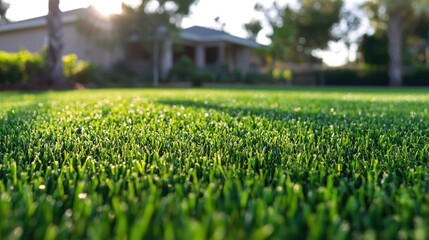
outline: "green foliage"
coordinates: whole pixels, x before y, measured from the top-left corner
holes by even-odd
[[[196,73],[197,69],[195,65],[192,60],[188,57],[186,56],[182,56],[174,65],[170,71],[168,75],[170,80],[179,81],[190,81]]]
[[[116,63],[110,71],[109,70],[107,75],[106,73],[106,81],[115,85],[124,86],[133,86],[136,84],[137,80],[137,75],[129,66],[126,62],[120,62]]]
[[[215,80],[215,76],[211,71],[204,69],[199,69],[201,70],[197,70],[195,74],[193,75],[192,80],[192,85],[196,87],[202,86],[204,82],[214,82]]]
[[[275,77],[270,73],[263,73],[251,72],[247,72],[249,73],[245,74],[244,81],[247,84],[255,84],[272,83],[276,81]]]
[[[22,49],[19,53],[14,53],[0,52],[0,85],[14,85],[22,83],[26,83],[37,80],[45,79],[47,75],[47,67],[46,58],[40,54],[36,53],[31,53]],[[66,78],[70,81],[82,83],[88,83],[94,81],[94,79],[101,70],[97,69],[89,63],[78,59],[76,55],[72,54],[63,57],[64,71]]]
[[[380,66],[387,66],[389,61],[389,57],[387,44],[388,44],[387,36],[384,31],[383,33],[378,33],[370,36],[368,35],[364,35],[360,44],[359,49],[362,55],[364,62],[369,65]]]
[[[213,82],[217,79],[213,72],[206,69],[197,69],[193,62],[190,58],[186,56],[182,56],[176,63],[170,71],[168,77],[170,81],[178,81],[191,82],[193,86],[198,87],[202,86],[204,82]]]
[[[420,67],[415,67],[410,71],[409,72],[404,74],[404,85],[407,86],[429,86],[429,68],[424,66],[418,66]]]
[[[84,83],[88,83],[92,81],[93,81],[93,73],[92,73],[95,69],[91,64],[82,60],[78,60],[78,59],[77,55],[73,54],[63,56],[62,60],[63,62],[64,72],[64,76],[68,79],[74,82]]]
[[[137,7],[132,7],[125,4],[122,5],[122,13],[113,18],[113,22],[115,29],[117,41],[121,43],[125,52],[129,51],[128,46],[130,42],[130,38],[137,42],[141,43],[142,47],[149,50],[153,49],[152,44],[160,38],[172,38],[176,37],[179,25],[182,19],[189,14],[192,4],[194,4],[195,0],[150,0],[148,1],[141,1],[141,4]]]
[[[248,35],[250,38],[255,40],[259,34],[259,33],[262,29],[261,21],[253,19],[248,23],[244,24],[243,28],[247,31]]]
[[[429,205],[427,193],[429,184],[428,145],[429,114],[426,107],[429,102],[427,89],[359,89],[262,89],[234,90],[167,90],[107,90],[25,94],[0,93],[0,239],[316,239],[389,239],[406,238],[425,239],[429,233]]]
[[[331,31],[335,24],[340,21],[340,11],[343,4],[343,0],[301,0],[299,9],[293,9],[288,5],[282,9],[275,1],[272,7],[267,9],[262,7],[262,5],[256,5],[255,9],[264,13],[273,30],[273,32],[270,37],[272,41],[272,46],[268,49],[268,54],[272,57],[274,61],[279,60],[285,60],[300,62],[306,62],[310,61],[312,51],[316,49],[326,49],[329,41],[334,39]]]
[[[416,14],[418,15],[429,11],[429,0],[377,0],[375,1],[368,1],[368,7],[367,7],[369,14],[373,21],[376,30],[387,31],[389,58],[389,69],[390,85],[394,86],[398,86],[402,85],[402,65],[403,61],[402,50],[404,46],[404,41],[407,30],[406,24],[408,20],[413,18]]]
[[[293,72],[289,69],[281,69],[277,68],[272,71],[273,78],[277,80],[291,81],[293,77]]]
[[[323,76],[325,80],[325,85],[350,86],[384,86],[388,85],[388,74],[386,68],[378,67],[366,67],[358,69],[348,68],[341,68],[327,69],[322,72]]]
[[[33,54],[24,50],[19,51],[21,52],[15,53],[0,52],[0,85],[12,85],[20,83],[27,82],[31,79],[41,77],[45,72],[46,64],[43,58],[38,54]]]
[[[417,19],[415,21],[415,25],[414,29],[413,34],[421,39],[427,40],[426,41],[428,44],[429,42],[429,12],[425,12],[415,18]]]

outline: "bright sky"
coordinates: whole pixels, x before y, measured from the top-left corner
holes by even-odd
[[[195,25],[215,28],[220,29],[220,24],[215,22],[214,18],[219,17],[220,23],[225,23],[224,30],[234,35],[242,37],[246,37],[246,33],[242,25],[253,19],[264,20],[263,14],[255,11],[254,6],[258,1],[267,6],[271,5],[273,1],[261,0],[199,0],[197,4],[192,7],[192,14],[183,21],[182,26],[186,28]],[[44,15],[48,13],[48,0],[5,0],[10,3],[10,8],[6,16],[11,20],[16,21]],[[105,14],[118,13],[121,11],[121,4],[122,0],[61,0],[60,10],[65,11],[77,8],[86,7],[90,5],[94,6],[101,12]],[[325,63],[332,66],[337,66],[345,63],[347,54],[346,54],[344,45],[340,43],[332,43],[330,51],[320,51],[316,54],[323,58]],[[264,28],[257,39],[259,43],[269,44],[269,39],[265,36],[271,31],[264,23]],[[364,0],[346,0],[348,5],[353,5]],[[142,0],[124,0],[125,3],[132,4],[137,4]],[[277,0],[281,4],[293,3],[296,0]],[[351,58],[355,58],[355,53],[353,53]]]

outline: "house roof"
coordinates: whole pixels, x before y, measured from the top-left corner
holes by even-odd
[[[225,32],[209,28],[198,26],[192,26],[194,27],[187,28],[182,30],[181,37],[182,39],[187,40],[199,42],[227,42],[250,47],[258,48],[262,46],[255,41],[250,39],[246,39],[235,36]]]
[[[250,39],[246,39],[235,36],[225,32],[209,28],[198,26],[194,26],[189,28],[183,29],[181,33],[181,38],[184,40],[199,42],[227,42],[254,48],[258,48],[262,46],[255,41]],[[0,25],[0,33],[13,32],[13,31],[45,27],[46,23],[46,16],[42,16],[34,18],[21,21],[13,22],[2,25]],[[90,15],[93,16],[99,15],[94,8],[90,7],[88,8],[81,8],[65,12],[62,13],[62,19],[63,23],[71,23],[76,21],[83,17]],[[107,28],[109,27],[106,21],[95,21],[97,25],[103,28]]]
[[[44,27],[46,26],[46,16],[41,16],[39,17],[33,18],[25,20],[7,23],[7,24],[0,25],[0,33],[9,32],[20,30],[35,28]],[[89,13],[93,14],[96,10],[91,7],[87,8],[80,8],[68,11],[62,13],[62,22],[65,23],[71,23],[76,21],[82,17],[87,16],[88,12]]]

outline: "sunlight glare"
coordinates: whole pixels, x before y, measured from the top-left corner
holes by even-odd
[[[104,15],[118,14],[121,13],[121,7],[122,1],[120,0],[92,0],[91,3],[92,6],[99,12]]]

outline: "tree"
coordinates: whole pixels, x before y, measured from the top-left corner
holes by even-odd
[[[384,32],[377,32],[372,35],[364,35],[359,45],[359,50],[365,63],[373,66],[377,66],[386,67],[389,62],[389,57],[388,52],[386,47],[388,43],[387,37]]]
[[[326,49],[329,41],[334,39],[332,32],[333,27],[340,19],[339,14],[343,4],[343,0],[300,0],[298,9],[293,8],[288,5],[285,7],[281,7],[275,2],[271,8],[265,8],[259,4],[255,6],[255,9],[264,13],[268,22],[271,26],[273,33],[269,36],[273,43],[272,47],[283,51],[288,59],[298,62],[309,61],[313,61],[312,51],[318,49]]]
[[[247,32],[249,37],[255,41],[259,34],[262,29],[262,26],[260,21],[253,19],[248,23],[244,24],[243,27]]]
[[[6,13],[9,7],[9,4],[3,0],[0,0],[0,23],[4,22],[8,22],[8,19],[6,17]]]
[[[370,0],[367,8],[370,14],[376,24],[376,28],[384,25],[384,27],[387,31],[388,44],[389,62],[389,84],[392,86],[402,86],[402,50],[404,39],[404,23],[409,16],[415,13],[419,13],[426,9],[429,4],[429,0]]]
[[[343,9],[340,14],[341,20],[339,24],[334,28],[334,35],[340,39],[345,45],[347,50],[347,63],[350,63],[350,51],[352,44],[353,44],[357,41],[353,36],[353,35],[361,26],[362,20],[361,22],[361,17],[357,15],[356,10],[357,12],[357,9],[351,10],[353,9]]]
[[[221,20],[219,16],[218,16],[214,18],[215,24],[216,22],[217,27],[220,31],[224,31],[225,29],[226,23],[225,23],[222,21]]]
[[[160,46],[160,42],[167,39],[174,39],[177,35],[182,19],[190,13],[190,7],[198,0],[145,0],[137,7],[135,8],[122,4],[122,13],[114,18],[115,31],[119,41],[126,53],[130,51],[129,46],[130,41],[138,42],[142,49],[152,53],[153,75],[154,85],[158,85],[159,81],[158,77],[160,69],[159,64],[160,59],[159,55],[165,46]],[[155,10],[152,6],[156,6]]]
[[[61,13],[59,6],[59,0],[49,0],[49,12],[47,17],[48,37],[48,50],[47,54],[48,70],[48,78],[49,84],[54,84],[56,85],[65,83],[65,79],[63,71],[63,65],[62,58],[63,46],[61,26],[62,26]]]
[[[427,46],[429,43],[429,11],[421,14],[415,18],[413,26],[411,30],[411,39],[408,39],[407,42],[410,45],[412,54],[411,57],[413,64],[421,65],[426,63],[427,66],[429,66],[429,51],[427,50]]]

